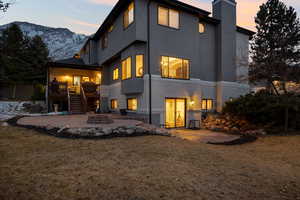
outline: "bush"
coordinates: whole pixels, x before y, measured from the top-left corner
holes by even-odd
[[[36,84],[35,86],[34,84],[34,92],[32,97],[30,98],[34,101],[45,100],[45,89],[44,85],[40,84]]]
[[[283,127],[285,124],[285,117],[288,116],[289,122],[289,127],[292,128],[300,129],[300,123],[297,119],[297,117],[300,117],[300,96],[293,94],[285,94],[277,96],[266,91],[261,91],[257,93],[251,93],[240,97],[231,101],[226,102],[222,113],[243,118],[247,120],[251,123],[259,125],[269,125],[273,127],[277,126]],[[288,111],[288,115],[286,115],[286,111]]]

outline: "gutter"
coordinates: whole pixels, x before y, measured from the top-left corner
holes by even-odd
[[[147,45],[148,57],[147,61],[149,78],[149,124],[152,124],[152,80],[150,66],[150,6],[151,0],[148,0],[147,7]]]

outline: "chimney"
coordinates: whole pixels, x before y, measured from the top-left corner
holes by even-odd
[[[216,93],[217,103],[217,111],[221,111],[225,101],[230,97],[234,97],[234,88],[228,87],[228,82],[235,82],[237,78],[236,77],[236,4],[235,0],[214,0],[212,4],[213,4],[213,17],[220,20],[220,23],[217,28],[216,36],[217,60],[217,89]]]
[[[236,4],[235,0],[214,0],[212,4],[213,4],[213,17],[220,20],[220,24],[218,25],[216,37],[217,37],[217,54],[218,58],[217,71],[217,81],[221,81],[236,82]]]

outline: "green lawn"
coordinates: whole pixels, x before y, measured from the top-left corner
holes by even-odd
[[[300,199],[300,136],[272,137],[261,138],[255,142],[238,146],[220,146],[208,145],[169,137],[151,136],[128,138],[120,138],[101,140],[85,140],[81,139],[75,140],[57,138],[21,128],[9,127],[0,127],[0,199],[36,200],[75,199],[86,200],[90,199],[105,200],[123,199],[128,200],[168,199],[177,200],[189,199],[193,200],[200,199],[217,199],[234,200],[247,199],[251,200],[258,199],[269,199],[273,200],[289,199],[293,200]]]

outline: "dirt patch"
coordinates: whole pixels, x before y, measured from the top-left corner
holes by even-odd
[[[161,199],[196,199],[224,200],[241,199],[249,200],[258,199],[268,199],[277,200],[288,199],[295,200],[300,199],[300,162],[299,158],[300,152],[300,136],[272,137],[259,138],[255,143],[235,146],[219,146],[202,144],[171,137],[151,136],[124,138],[116,138],[108,140],[71,140],[38,134],[34,131],[15,127],[0,127],[0,199],[40,200],[67,199],[99,199],[103,200],[114,199],[130,200]]]

